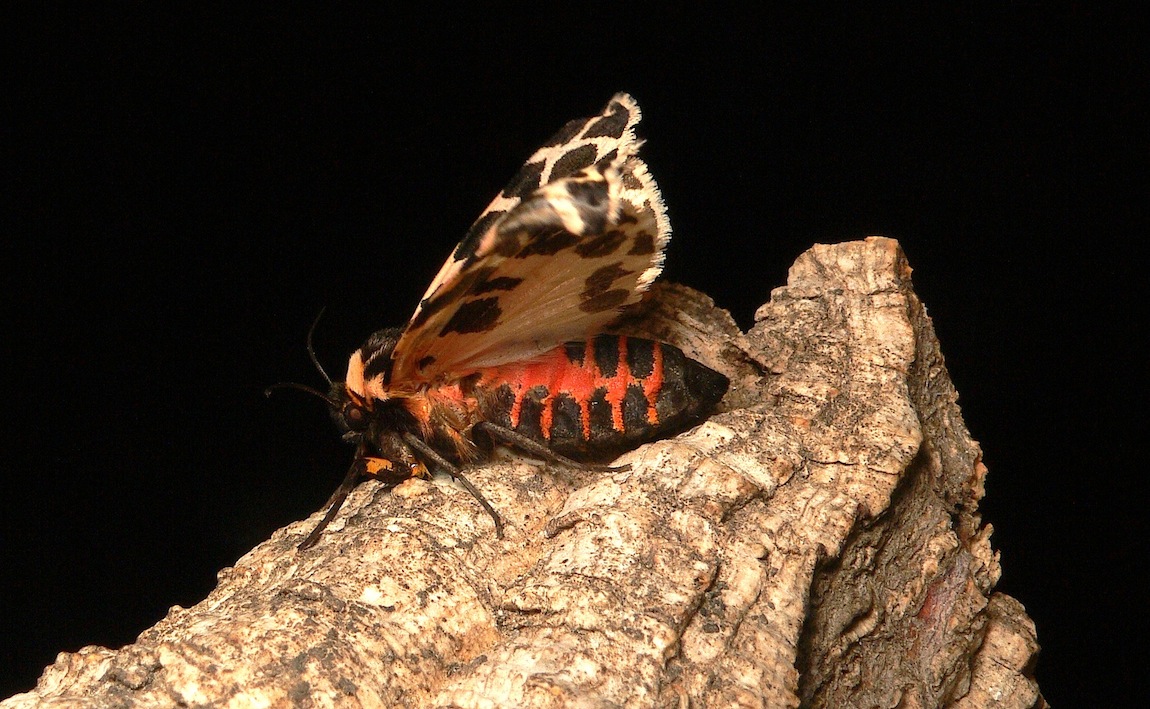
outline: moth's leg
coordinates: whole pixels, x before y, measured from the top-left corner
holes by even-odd
[[[362,459],[365,465],[364,475],[380,480],[391,485],[396,485],[410,478],[430,479],[430,475],[424,463],[408,453],[399,464],[392,460],[380,457],[367,457]]]
[[[338,513],[347,497],[363,477],[373,477],[393,485],[412,477],[426,477],[427,471],[421,463],[414,461],[406,470],[387,459],[365,455],[365,450],[361,445],[344,479],[325,504],[328,509],[324,517],[299,545],[296,550],[303,551],[315,545],[322,535],[323,531]]]
[[[334,518],[339,511],[347,496],[356,485],[363,474],[365,467],[365,458],[357,454],[343,480],[325,504],[328,508],[327,512],[323,518],[317,525],[297,547],[297,551],[304,551],[315,545],[322,535],[323,531]]]
[[[463,485],[468,492],[476,499],[492,518],[494,523],[497,537],[503,538],[503,521],[496,511],[480,492],[461,472],[459,468],[447,460],[424,441],[410,432],[403,433],[403,439],[412,449],[435,465],[446,471]]]
[[[526,453],[535,455],[545,460],[557,463],[576,469],[601,472],[624,472],[630,469],[630,465],[612,466],[604,464],[589,464],[573,460],[556,452],[536,441],[508,428],[486,421],[481,421],[473,426],[472,430],[480,431],[489,436],[492,440],[512,446]]]

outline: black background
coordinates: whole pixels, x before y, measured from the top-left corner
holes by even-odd
[[[990,473],[984,509],[1005,569],[999,589],[1021,599],[1040,630],[1039,682],[1049,700],[1061,706],[1131,703],[1142,667],[1127,649],[1146,636],[1146,521],[1143,261],[1134,249],[1147,233],[1146,116],[1134,96],[1149,76],[1140,33],[1123,16],[1081,5],[971,13],[959,10],[736,15],[712,5],[695,11],[581,7],[563,15],[534,10],[401,17],[382,10],[86,10],[12,20],[5,52],[16,68],[5,94],[5,194],[15,208],[3,225],[4,493],[0,529],[0,696],[29,688],[57,651],[127,643],[174,604],[193,605],[213,587],[216,573],[278,527],[317,510],[342,475],[348,458],[319,402],[289,394],[267,401],[261,390],[277,380],[319,383],[303,349],[306,330],[321,305],[328,309],[316,339],[319,355],[338,375],[349,352],[376,327],[403,322],[459,236],[529,153],[567,119],[594,113],[619,89],[634,93],[644,110],[645,155],[665,194],[675,232],[665,276],[707,291],[746,327],[794,258],[812,244],[883,234],[901,240],[938,332],[969,428],[983,446]]]

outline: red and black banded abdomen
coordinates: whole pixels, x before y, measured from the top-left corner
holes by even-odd
[[[725,376],[685,356],[679,349],[666,344],[624,336],[602,335],[585,342],[570,342],[526,363],[512,363],[484,371],[472,390],[483,418],[538,441],[561,454],[581,458],[600,458],[679,431],[703,419],[725,394],[729,383]]]

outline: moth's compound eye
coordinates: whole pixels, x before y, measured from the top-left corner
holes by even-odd
[[[365,411],[361,408],[353,404],[348,404],[343,408],[342,416],[350,431],[360,432],[366,429],[368,421],[368,417]]]

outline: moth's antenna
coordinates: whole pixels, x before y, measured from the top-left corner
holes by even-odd
[[[271,385],[264,390],[264,394],[269,397],[275,391],[281,389],[296,389],[315,396],[325,401],[334,409],[339,409],[341,404],[325,394],[309,386],[292,382],[282,382]]]
[[[326,309],[326,305],[320,310],[308,331],[307,340],[307,351],[313,364],[324,379],[330,388],[333,383],[316,356],[313,346],[313,335],[320,320]]]

